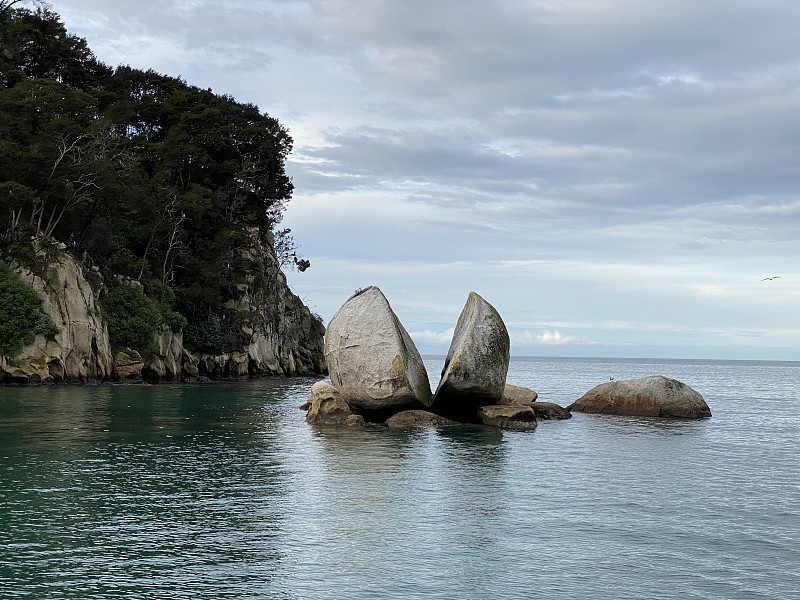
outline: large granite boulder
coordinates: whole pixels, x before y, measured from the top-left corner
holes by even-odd
[[[335,387],[331,384],[330,380],[323,380],[315,383],[311,388],[306,406],[309,408],[305,419],[309,423],[319,425],[346,425],[350,426],[364,424],[364,418],[353,411]]]
[[[591,389],[567,408],[571,411],[605,414],[684,418],[703,418],[711,416],[711,411],[700,393],[680,381],[657,375],[637,379],[606,382]]]
[[[324,340],[325,357],[332,383],[350,405],[359,410],[396,412],[402,409],[429,406],[431,402],[430,383],[421,357],[409,335],[400,322],[380,289],[373,286],[357,292],[348,299],[330,321]]]
[[[501,403],[510,357],[510,342],[507,330],[498,312],[485,300],[474,292],[470,292],[467,302],[458,319],[451,344],[444,365],[441,378],[431,408],[435,412],[458,419],[473,418],[478,408],[482,406]]]
[[[483,424],[500,428],[505,429],[524,431],[534,430],[537,426],[537,420],[533,408],[525,406],[501,405],[490,405],[479,408],[478,413],[478,417]]]
[[[431,412],[422,410],[407,410],[397,413],[385,421],[386,425],[391,428],[431,427],[453,426],[458,424],[446,418]]]

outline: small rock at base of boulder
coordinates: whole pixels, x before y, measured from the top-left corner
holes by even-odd
[[[711,411],[700,393],[680,381],[657,375],[636,379],[606,382],[593,388],[569,406],[568,410],[590,413],[620,415],[683,418],[705,418],[711,416]]]
[[[363,416],[355,413],[347,416],[345,420],[345,425],[350,427],[357,426],[361,426],[367,424]]]
[[[546,402],[537,402],[530,404],[535,413],[537,420],[564,420],[569,419],[573,416],[569,410],[554,403]]]
[[[503,405],[490,405],[479,408],[478,412],[478,416],[483,424],[496,427],[503,429],[518,430],[534,430],[537,426],[537,422],[535,413],[533,408],[525,406]]]
[[[436,427],[457,425],[457,423],[446,418],[431,412],[422,410],[407,410],[396,413],[386,421],[386,425],[391,428],[398,428],[421,427],[427,426]]]
[[[505,384],[502,396],[500,402],[503,405],[510,405],[531,406],[537,401],[538,393],[530,388],[512,385],[510,384]]]
[[[363,424],[364,420],[362,416],[354,412],[344,399],[341,394],[332,384],[329,380],[317,381],[312,387],[308,399],[309,408],[306,418],[306,422],[317,425],[356,425]]]
[[[506,327],[496,309],[475,292],[470,292],[468,299],[458,319],[439,383],[431,405],[431,410],[460,420],[474,414],[480,406],[500,403],[502,397],[510,359],[510,341]]]

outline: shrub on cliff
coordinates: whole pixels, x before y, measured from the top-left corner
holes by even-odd
[[[107,323],[111,343],[113,347],[127,347],[138,349],[146,347],[150,341],[151,333],[161,321],[161,314],[156,303],[145,295],[139,287],[124,285],[118,285],[111,288],[101,302],[104,317]]]
[[[187,319],[164,303],[159,303],[147,296],[139,286],[119,283],[109,289],[108,293],[100,300],[104,318],[107,323],[110,341],[113,347],[118,348],[127,347],[140,350],[146,349],[152,340],[151,334],[158,326],[166,325],[175,332],[187,327]]]
[[[13,272],[4,263],[0,262],[0,355],[7,356],[14,356],[26,345],[32,343],[36,334],[41,334],[51,340],[58,332],[49,316],[42,311],[42,300],[31,287],[26,284]]]

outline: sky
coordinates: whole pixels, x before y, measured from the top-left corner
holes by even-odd
[[[50,0],[70,32],[85,38],[100,61],[154,70],[256,105],[288,127],[295,146],[286,166],[296,188],[281,227],[289,227],[311,269],[287,274],[292,288],[326,323],[357,288],[379,286],[422,353],[446,353],[457,318],[471,290],[495,306],[510,332],[512,355],[800,360],[800,4],[794,0],[394,0]]]

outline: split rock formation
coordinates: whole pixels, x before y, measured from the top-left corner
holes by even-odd
[[[498,312],[478,294],[471,291],[458,320],[436,393],[431,395],[429,380],[421,356],[380,289],[374,286],[357,291],[331,319],[323,345],[331,379],[315,383],[303,408],[308,411],[306,418],[310,424],[358,425],[380,423],[392,428],[425,427],[445,427],[468,423],[519,431],[534,431],[539,421],[571,419],[573,411],[614,415],[633,415],[651,417],[694,418],[711,417],[710,410],[700,394],[682,382],[659,375],[630,380],[611,381],[597,386],[566,408],[552,402],[539,402],[537,392],[528,388],[506,384],[510,357],[508,332]]]
[[[306,419],[311,424],[358,424],[362,422],[385,422],[388,427],[398,428],[428,426],[443,427],[464,423],[487,424],[505,429],[531,430],[536,427],[537,413],[531,406],[538,396],[534,390],[505,384],[509,361],[509,335],[499,313],[478,294],[471,292],[459,318],[436,395],[432,395],[428,376],[420,354],[380,289],[373,286],[358,291],[348,299],[331,320],[325,335],[324,345],[330,380],[314,384],[304,407],[308,411]],[[558,406],[563,416],[547,416],[543,418],[569,418],[569,412]],[[556,415],[556,411],[548,410],[541,414]]]

